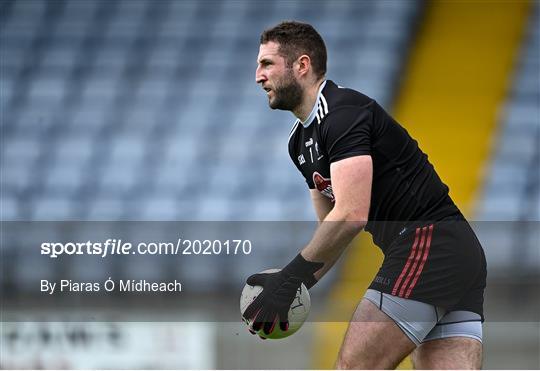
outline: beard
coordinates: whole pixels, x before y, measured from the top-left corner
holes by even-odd
[[[273,100],[269,100],[269,105],[271,109],[276,109],[292,111],[301,104],[303,97],[303,91],[301,85],[297,82],[291,69],[289,69],[287,73],[276,86],[273,91],[275,96]]]

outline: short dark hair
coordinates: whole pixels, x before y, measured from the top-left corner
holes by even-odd
[[[326,74],[327,52],[325,44],[321,36],[310,24],[294,21],[284,21],[273,27],[262,32],[260,39],[260,44],[265,44],[271,41],[279,43],[279,52],[285,59],[289,67],[301,54],[306,54],[310,57],[314,72],[319,78]]]

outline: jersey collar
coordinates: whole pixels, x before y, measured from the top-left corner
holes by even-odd
[[[304,121],[299,120],[303,126],[307,128],[315,119],[318,109],[319,105],[319,101],[322,94],[322,90],[323,90],[326,84],[327,80],[324,80],[320,87],[319,88],[316,100],[313,108],[310,114],[306,120]]]

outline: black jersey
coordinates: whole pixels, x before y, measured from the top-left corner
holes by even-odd
[[[373,235],[374,242],[383,250],[410,224],[420,221],[437,221],[460,212],[448,194],[448,188],[440,179],[426,155],[419,148],[417,143],[400,124],[395,121],[376,101],[356,91],[338,86],[328,79],[319,91],[316,104],[306,123],[296,122],[289,136],[289,153],[294,163],[303,175],[310,189],[317,189],[334,202],[330,174],[330,163],[358,155],[371,155],[373,163],[373,178],[368,222],[365,229]]]

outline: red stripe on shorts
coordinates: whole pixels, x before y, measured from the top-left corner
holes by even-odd
[[[424,247],[426,238],[427,227],[423,227],[422,229],[422,233],[419,246],[419,249],[414,259],[413,265],[410,270],[405,280],[402,285],[398,296],[403,297],[414,273],[420,261]]]
[[[406,263],[395,284],[392,291],[392,295],[396,295],[402,280],[406,273],[411,263],[416,252],[416,250],[419,239],[420,228],[416,228],[416,233],[414,243],[413,243],[411,251]]]
[[[423,255],[421,264],[420,265],[411,284],[408,289],[405,295],[405,299],[409,297],[412,291],[415,286],[418,279],[420,275],[421,274],[429,253],[432,238],[432,234],[434,226],[432,223],[429,227],[429,231],[427,240],[426,244],[426,248]]]

